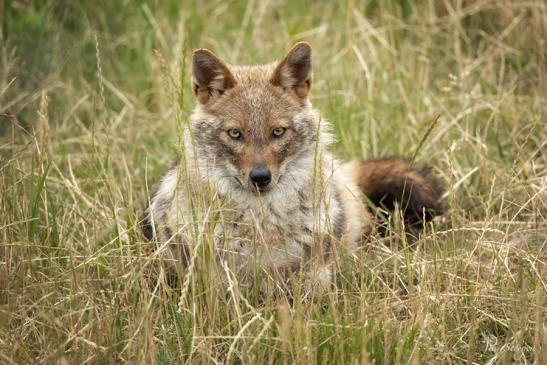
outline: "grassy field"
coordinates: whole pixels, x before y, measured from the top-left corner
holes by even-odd
[[[512,0],[266,1],[38,1],[0,0],[0,364],[54,363],[156,363],[441,364],[546,363],[547,155],[547,6],[543,0]],[[183,283],[168,285],[163,275],[150,280],[148,270],[156,264],[153,244],[143,240],[138,226],[152,186],[180,154],[180,133],[195,102],[190,86],[189,57],[193,48],[208,47],[229,63],[261,63],[280,58],[295,41],[307,40],[314,49],[314,83],[312,101],[333,124],[338,141],[332,148],[343,159],[405,154],[431,164],[447,186],[445,215],[433,223],[412,248],[403,240],[373,239],[357,260],[341,256],[333,289],[319,301],[255,300],[253,293],[239,288],[236,280],[228,288],[219,281],[219,269],[211,261],[211,236],[197,237],[197,256]]]

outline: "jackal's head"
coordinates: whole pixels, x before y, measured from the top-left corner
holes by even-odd
[[[314,147],[318,138],[319,118],[312,108],[308,98],[312,80],[311,49],[307,43],[298,43],[277,63],[255,66],[234,66],[225,64],[210,51],[205,49],[196,50],[193,55],[193,90],[199,102],[192,116],[192,129],[196,144],[200,164],[208,164],[207,170],[226,186],[235,189],[264,194],[295,180],[297,168],[310,168],[308,160],[313,158]]]

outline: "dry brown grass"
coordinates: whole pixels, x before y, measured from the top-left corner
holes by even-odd
[[[543,1],[370,1],[362,2],[297,2],[279,1],[219,2],[113,2],[95,3],[0,1],[0,363],[386,363],[545,363],[547,358],[545,293],[547,172],[546,71],[547,8]],[[315,83],[311,99],[333,123],[339,142],[334,149],[343,157],[368,157],[392,154],[417,155],[417,160],[432,163],[449,188],[444,200],[448,210],[411,249],[402,241],[376,239],[357,260],[341,256],[335,286],[324,298],[314,303],[268,299],[261,304],[253,291],[222,284],[211,258],[211,236],[196,237],[200,245],[187,284],[168,285],[162,276],[150,282],[147,269],[156,265],[150,243],[143,241],[137,226],[151,186],[178,155],[180,130],[193,103],[185,60],[194,47],[209,47],[232,63],[260,63],[279,57],[292,42],[305,39],[314,47]],[[440,120],[417,152],[421,140],[436,114]]]

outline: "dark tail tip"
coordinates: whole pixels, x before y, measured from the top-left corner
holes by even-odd
[[[406,159],[391,157],[380,159],[364,161],[359,164],[358,181],[361,190],[376,207],[381,207],[393,213],[397,206],[402,212],[405,224],[408,228],[421,229],[426,222],[443,213],[443,206],[440,200],[444,190],[442,183],[431,174],[431,166],[414,166]]]

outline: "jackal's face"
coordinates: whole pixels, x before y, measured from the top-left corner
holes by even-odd
[[[210,51],[202,49],[195,51],[193,58],[194,91],[199,102],[192,117],[192,127],[196,142],[200,163],[208,164],[208,170],[217,179],[231,188],[257,193],[265,194],[279,186],[284,182],[294,178],[291,163],[296,163],[304,154],[313,155],[313,149],[317,134],[317,117],[307,99],[311,84],[311,50],[308,44],[300,43],[293,47],[280,63],[260,66],[229,66],[223,63]]]

